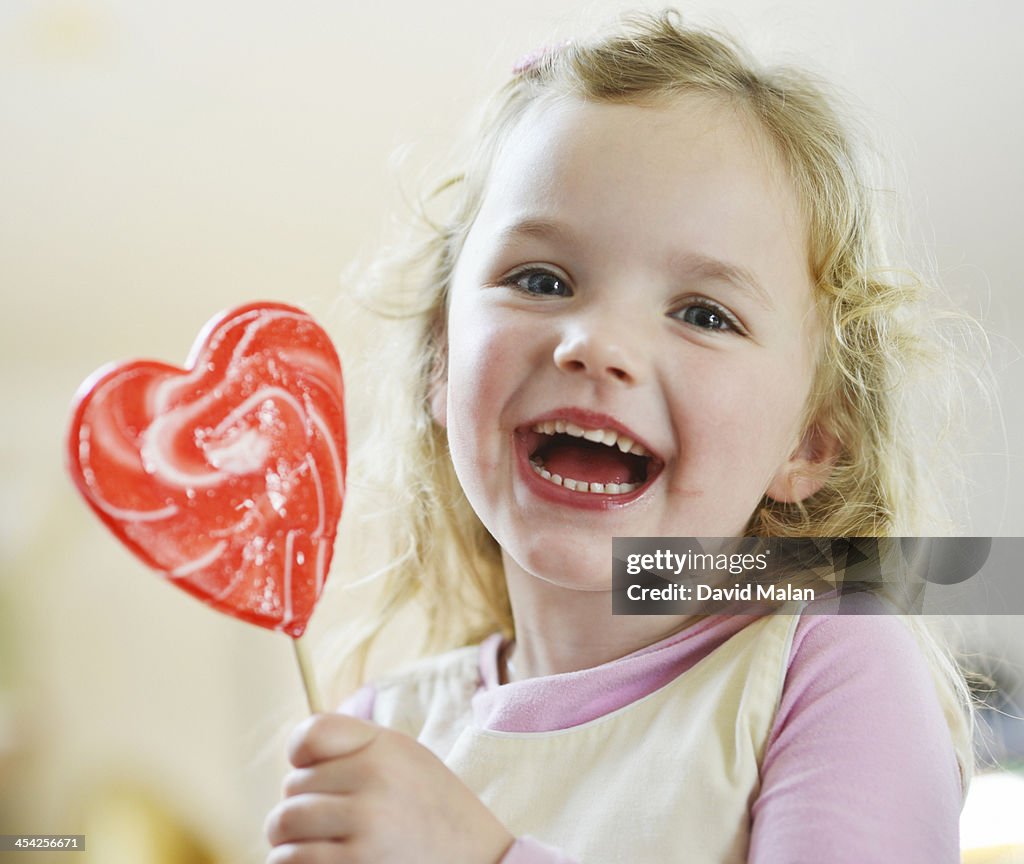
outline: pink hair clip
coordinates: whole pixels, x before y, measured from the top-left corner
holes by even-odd
[[[561,43],[554,45],[548,45],[523,55],[513,66],[512,71],[514,75],[520,75],[530,70],[538,65],[541,61],[550,56],[560,52],[572,44],[572,40],[566,40]]]

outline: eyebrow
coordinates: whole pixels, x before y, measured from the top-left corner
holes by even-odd
[[[706,279],[715,279],[729,282],[768,311],[774,310],[775,306],[770,295],[748,270],[740,266],[713,257],[698,253],[692,253],[672,258],[673,272],[684,271]]]
[[[574,241],[574,236],[570,230],[558,222],[542,218],[527,218],[515,222],[502,229],[498,235],[499,242],[504,244],[523,237],[537,239],[551,239],[566,243]]]
[[[724,281],[730,283],[764,308],[771,311],[776,308],[769,293],[746,268],[702,253],[671,254],[668,260],[671,272],[676,273],[682,272],[696,277]],[[568,244],[576,241],[575,236],[568,227],[559,222],[544,218],[526,218],[512,223],[499,231],[497,239],[502,244],[507,244],[521,238],[543,239]]]

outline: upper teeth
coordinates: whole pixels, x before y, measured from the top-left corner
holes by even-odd
[[[610,446],[616,446],[623,452],[645,457],[651,455],[644,447],[623,434],[611,429],[585,429],[570,422],[562,420],[553,420],[534,424],[532,430],[546,435],[565,434]]]

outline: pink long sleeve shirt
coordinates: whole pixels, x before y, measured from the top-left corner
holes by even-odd
[[[779,707],[767,743],[761,770],[759,794],[751,809],[749,864],[871,864],[876,861],[912,864],[954,864],[959,861],[958,816],[962,800],[961,777],[948,728],[928,668],[915,639],[899,619],[884,615],[804,615],[796,627]],[[591,669],[503,684],[499,672],[501,637],[493,636],[480,645],[479,682],[473,701],[474,720],[481,728],[520,733],[566,729],[604,715],[648,695],[681,674],[736,633],[750,620],[736,616],[716,616],[630,655]],[[527,836],[518,838],[500,864],[584,864]],[[375,691],[370,685],[359,691],[341,710],[372,720]]]

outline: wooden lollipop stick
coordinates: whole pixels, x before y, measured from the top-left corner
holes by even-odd
[[[311,714],[322,713],[324,709],[316,678],[307,647],[302,637],[292,639],[296,657],[300,671],[309,709]]]

